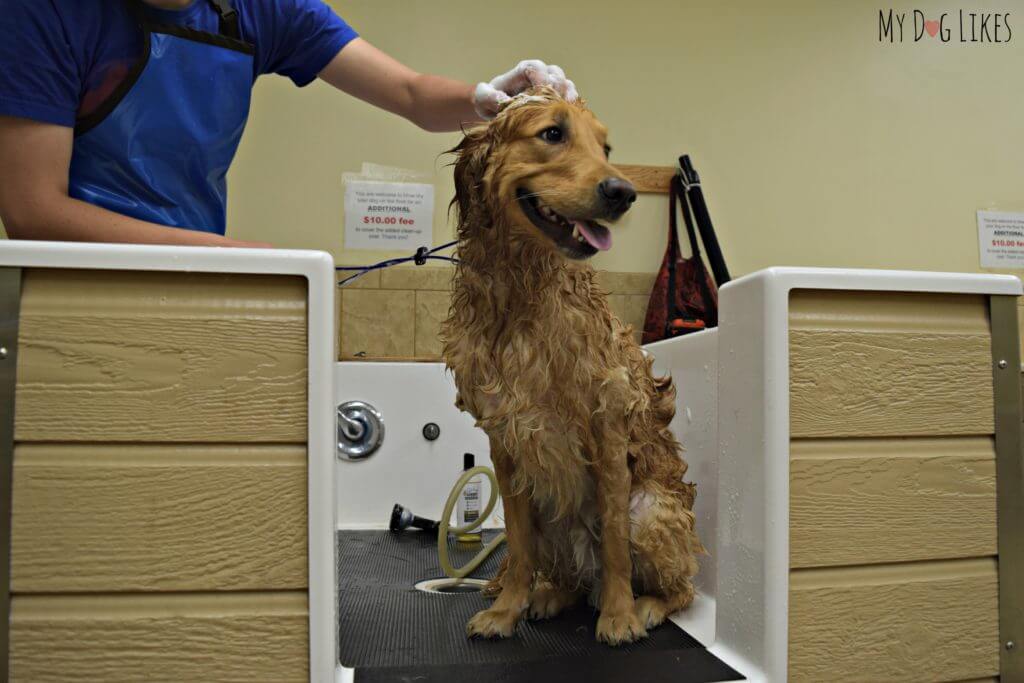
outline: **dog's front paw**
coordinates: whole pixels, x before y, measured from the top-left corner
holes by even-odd
[[[467,624],[467,633],[468,637],[501,638],[509,637],[514,633],[515,626],[521,616],[521,612],[508,610],[490,608],[476,613]]]
[[[666,606],[664,600],[655,597],[647,596],[637,598],[634,609],[640,622],[647,628],[652,628],[657,626],[664,622],[667,616]]]
[[[576,602],[578,598],[578,594],[548,586],[535,590],[530,595],[528,613],[529,619],[540,620],[553,617]]]
[[[597,623],[596,636],[599,641],[612,645],[632,642],[641,638],[646,637],[647,633],[638,616],[633,611],[611,614],[602,613]]]

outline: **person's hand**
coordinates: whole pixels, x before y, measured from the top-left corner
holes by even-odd
[[[530,87],[547,85],[553,88],[567,101],[575,101],[578,96],[574,83],[566,77],[564,71],[556,65],[548,65],[539,60],[523,60],[509,71],[496,77],[489,82],[482,82],[477,85],[474,92],[474,107],[478,115],[485,119],[495,118],[502,104]]]

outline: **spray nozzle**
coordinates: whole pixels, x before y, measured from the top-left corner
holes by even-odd
[[[439,522],[432,520],[416,516],[409,510],[400,504],[396,503],[393,508],[390,520],[389,529],[392,531],[400,531],[410,527],[430,531],[436,530],[439,526]]]

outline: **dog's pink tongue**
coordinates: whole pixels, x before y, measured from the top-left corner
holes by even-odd
[[[610,249],[612,245],[612,239],[610,231],[606,227],[596,224],[591,224],[584,221],[575,221],[574,223],[583,237],[590,245],[599,250],[606,251]]]

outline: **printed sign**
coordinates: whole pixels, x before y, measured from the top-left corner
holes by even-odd
[[[1024,213],[1019,213],[988,211],[977,211],[981,268],[992,268],[1024,269]]]
[[[429,184],[384,182],[350,180],[346,182],[345,199],[345,248],[413,251],[421,246],[427,246],[431,243],[434,202],[434,186]]]

